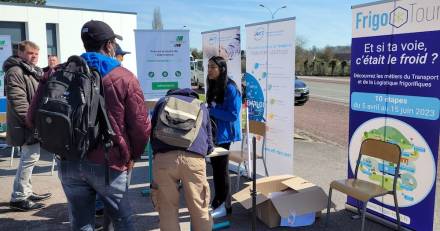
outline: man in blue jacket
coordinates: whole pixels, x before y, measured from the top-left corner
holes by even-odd
[[[165,231],[173,231],[180,230],[178,217],[179,201],[179,197],[178,182],[181,181],[185,195],[186,204],[190,213],[192,230],[197,231],[203,231],[212,230],[211,218],[208,211],[210,202],[210,190],[206,175],[206,167],[205,156],[213,150],[212,134],[208,111],[204,103],[198,100],[198,95],[190,89],[179,89],[169,91],[166,97],[159,100],[155,107],[152,119],[152,129],[151,142],[154,155],[153,174],[155,178],[152,187],[152,199],[155,209],[159,212],[160,224],[160,230]],[[158,134],[158,123],[162,123],[160,113],[164,113],[166,104],[172,97],[190,103],[195,101],[200,107],[199,113],[190,114],[186,113],[181,113],[188,117],[198,118],[202,116],[201,124],[199,129],[189,147],[182,147],[180,140],[176,140],[175,146],[171,142],[165,143]],[[176,110],[172,109],[166,112],[167,113],[176,113]]]

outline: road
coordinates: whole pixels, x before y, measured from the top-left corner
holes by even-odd
[[[310,100],[303,106],[299,106],[295,107],[295,127],[298,132],[303,132],[310,136],[328,143],[332,143],[344,148],[347,148],[348,138],[349,110],[348,106],[349,102],[349,82],[347,78],[329,79],[331,78],[299,77],[301,79],[309,86],[310,92]]]
[[[301,80],[305,81],[310,90],[310,96],[313,98],[318,98],[324,100],[341,103],[348,105],[349,103],[349,95],[350,91],[349,86],[349,82],[348,78],[342,78],[338,77],[328,78],[312,77],[308,77],[298,76]]]

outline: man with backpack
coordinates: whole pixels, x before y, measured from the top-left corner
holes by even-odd
[[[177,90],[170,90],[166,96],[158,101],[155,107],[152,118],[152,131],[151,142],[154,156],[153,169],[154,182],[152,184],[152,199],[155,209],[159,212],[160,230],[165,231],[180,231],[178,218],[179,200],[179,187],[178,182],[180,181],[185,194],[185,200],[190,214],[192,230],[197,231],[203,231],[212,230],[211,218],[209,214],[210,190],[207,180],[205,156],[213,150],[213,146],[209,114],[205,104],[198,100],[198,95],[190,89],[181,89]]]
[[[138,159],[143,152],[149,136],[151,127],[144,101],[143,93],[135,75],[128,70],[120,66],[119,62],[114,58],[116,47],[115,39],[122,39],[105,22],[92,20],[84,24],[81,30],[81,36],[86,52],[79,57],[75,56],[70,57],[67,62],[48,79],[46,84],[41,89],[41,95],[38,100],[33,101],[34,108],[29,117],[36,127],[42,146],[46,146],[60,157],[59,166],[59,176],[68,201],[69,215],[72,230],[93,230],[95,219],[95,202],[96,194],[100,195],[103,200],[106,212],[113,224],[115,230],[134,230],[131,210],[128,198],[127,173],[133,166],[133,160]],[[55,136],[47,132],[47,126],[52,126],[52,130],[59,131]],[[71,134],[65,141],[62,134]]]
[[[5,72],[5,94],[7,98],[7,143],[12,146],[22,146],[22,153],[14,182],[12,196],[11,194],[10,208],[21,211],[28,211],[42,208],[44,205],[36,202],[47,199],[52,195],[48,193],[40,195],[33,192],[31,178],[33,169],[40,156],[40,146],[37,140],[34,140],[32,128],[25,126],[26,113],[40,81],[43,75],[43,71],[36,65],[38,61],[39,53],[39,48],[34,42],[28,41],[22,41],[18,47],[18,56],[11,56],[3,63],[3,69]]]

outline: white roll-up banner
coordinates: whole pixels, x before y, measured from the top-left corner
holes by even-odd
[[[208,60],[214,56],[220,56],[226,59],[227,61],[228,77],[232,79],[239,87],[241,83],[241,64],[240,27],[233,27],[231,28],[221,29],[213,31],[202,32],[202,39],[203,61],[204,79],[206,83],[206,81]],[[240,92],[241,90],[240,86],[239,88]]]
[[[11,39],[10,35],[0,35],[0,122],[2,132],[3,130],[3,124],[6,123],[6,105],[7,101],[5,96],[4,93],[4,73],[1,67],[2,67],[5,60],[12,55],[12,48]]]
[[[135,30],[135,36],[138,78],[146,99],[159,98],[164,96],[168,90],[180,88],[191,88],[190,77],[190,59],[189,34],[189,30]]]
[[[246,25],[246,72],[245,76],[246,86],[246,94],[249,110],[249,119],[266,123],[265,159],[269,175],[288,174],[293,174],[294,132],[294,97],[295,65],[295,18],[288,18],[278,20],[254,24]],[[257,174],[264,175],[265,172],[260,161],[257,165]],[[264,139],[259,138],[260,148]]]

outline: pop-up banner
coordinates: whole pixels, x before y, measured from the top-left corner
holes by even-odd
[[[9,35],[0,35],[0,81],[0,98],[4,97],[4,74],[5,74],[1,67],[2,67],[5,60],[9,58],[12,54],[12,50],[11,39]]]
[[[436,0],[413,1],[402,0],[400,1],[384,1],[356,6],[352,10],[352,37],[350,124],[349,135],[349,161],[348,176],[353,177],[360,146],[362,141],[370,138],[382,140],[399,145],[402,151],[400,169],[397,184],[397,195],[402,225],[413,230],[433,230],[439,135],[440,57],[440,2]],[[393,176],[396,165],[370,157],[364,156],[360,163],[359,178],[381,185],[392,191]],[[393,197],[389,195],[373,199],[367,206],[370,213],[388,221],[396,222]],[[348,197],[348,204],[356,206],[356,201]]]
[[[295,44],[295,18],[288,18],[278,20],[246,25],[246,72],[245,76],[246,86],[246,94],[249,110],[249,119],[266,123],[266,139],[265,148],[266,162],[269,175],[288,174],[293,174],[294,102]],[[261,175],[265,174],[264,169],[259,167],[256,172]]]
[[[146,99],[157,98],[165,96],[166,92],[171,89],[184,88],[191,88],[190,77],[190,61],[189,34],[189,30],[135,30],[135,37],[138,78]]]
[[[7,102],[6,98],[4,94],[4,74],[5,74],[2,68],[4,61],[12,55],[12,50],[11,37],[8,35],[0,35],[0,124],[2,132],[3,130],[3,124],[6,123],[6,102]]]
[[[231,28],[221,29],[212,31],[202,32],[202,44],[203,58],[204,76],[207,77],[207,69],[208,61],[211,57],[216,56],[220,56],[224,58],[227,62],[228,73],[228,77],[232,79],[239,87],[241,84],[241,60],[240,31],[240,27],[233,27]],[[240,86],[239,88],[240,92],[241,90]]]

